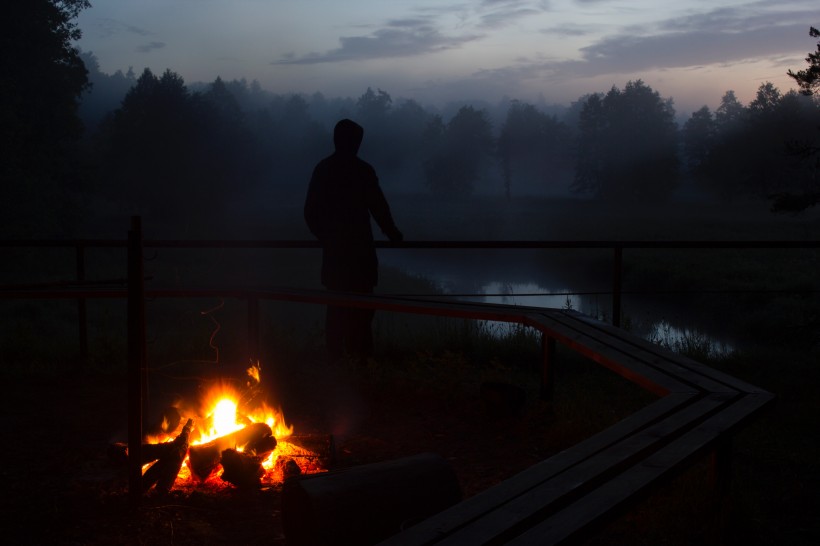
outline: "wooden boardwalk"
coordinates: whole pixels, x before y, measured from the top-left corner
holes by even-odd
[[[650,487],[682,470],[696,458],[711,454],[717,471],[727,472],[733,434],[775,399],[773,395],[751,384],[667,350],[613,326],[574,311],[458,301],[441,298],[393,297],[285,288],[259,290],[217,291],[222,296],[241,298],[250,301],[271,300],[352,306],[388,311],[518,323],[537,329],[543,337],[542,395],[550,397],[556,343],[560,343],[657,395],[659,399],[613,426],[525,470],[498,485],[465,500],[385,540],[384,545],[486,545],[493,544],[540,545],[576,543],[626,504],[638,500]],[[147,297],[209,297],[217,293],[199,290],[168,291],[147,290]]]
[[[659,396],[657,400],[615,425],[523,471],[500,484],[463,501],[385,540],[384,545],[453,545],[526,544],[541,545],[575,543],[626,504],[636,500],[653,485],[679,471],[696,458],[711,453],[720,470],[728,468],[732,434],[774,400],[774,395],[736,378],[659,347],[618,328],[573,311],[448,300],[444,298],[420,298],[353,294],[281,287],[260,289],[146,289],[144,298],[176,298],[223,297],[247,300],[249,334],[258,335],[258,301],[271,300],[368,308],[386,311],[519,323],[539,330],[543,337],[542,395],[550,397],[556,343],[562,344]],[[134,296],[121,289],[68,290],[61,288],[47,290],[4,290],[5,298],[129,298],[129,306]],[[139,384],[138,372],[130,381]],[[139,484],[139,466],[134,481]]]

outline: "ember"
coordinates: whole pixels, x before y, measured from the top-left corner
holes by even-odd
[[[312,435],[294,435],[292,426],[286,424],[281,411],[272,409],[263,399],[259,386],[260,368],[258,363],[247,370],[248,380],[246,391],[239,392],[229,385],[221,384],[211,389],[201,402],[199,408],[189,409],[180,407],[168,408],[163,413],[163,420],[155,435],[147,437],[147,442],[142,444],[143,488],[146,492],[153,487],[158,494],[166,493],[173,488],[186,488],[216,485],[226,482],[240,488],[254,488],[281,483],[290,476],[323,472],[332,461],[334,448],[332,438]],[[122,463],[127,462],[128,450],[126,444],[118,443],[111,446],[109,453],[112,460]]]

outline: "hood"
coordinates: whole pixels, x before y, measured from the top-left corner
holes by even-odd
[[[364,130],[361,126],[349,119],[342,119],[336,125],[334,129],[334,143],[336,152],[347,155],[355,155],[357,154],[363,138]]]

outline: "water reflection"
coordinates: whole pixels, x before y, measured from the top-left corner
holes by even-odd
[[[510,305],[566,309],[571,309],[608,322],[611,316],[611,295],[604,292],[578,292],[568,288],[547,288],[535,283],[504,283],[495,281],[483,284],[480,288],[480,296],[459,295],[460,299]],[[626,327],[635,334],[672,351],[705,357],[717,357],[729,355],[735,350],[732,343],[708,334],[699,328],[680,324],[674,324],[665,318],[657,319],[657,315],[631,306],[631,314]],[[488,330],[496,335],[501,336],[512,333],[518,325],[505,323],[487,322]]]

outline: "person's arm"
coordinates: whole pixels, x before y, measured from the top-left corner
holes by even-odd
[[[403,235],[397,227],[395,223],[388,203],[374,173],[372,182],[368,191],[368,207],[377,224],[388,239],[393,242],[401,242],[403,239]]]

